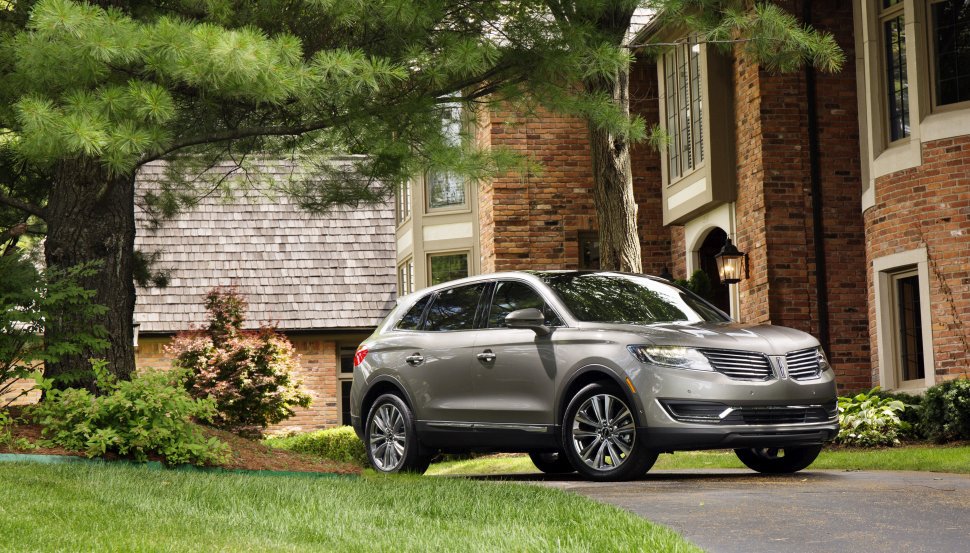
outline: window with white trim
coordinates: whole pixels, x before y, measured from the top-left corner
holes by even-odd
[[[343,346],[338,349],[339,354],[338,363],[338,377],[340,400],[340,425],[351,425],[350,408],[350,393],[353,377],[353,361],[356,348],[352,346]]]
[[[928,33],[930,42],[929,49],[932,61],[931,66],[934,105],[938,107],[970,102],[970,0],[943,0],[930,3],[928,18],[932,26],[932,32]]]
[[[704,161],[703,136],[703,101],[701,91],[701,45],[697,42],[696,37],[691,37],[683,44],[672,48],[664,54],[663,61],[665,100],[665,129],[670,139],[666,148],[668,165],[668,181],[672,182],[701,165]]]
[[[907,67],[905,21],[904,4],[903,0],[882,0],[882,9],[879,15],[883,52],[883,67],[885,79],[885,93],[888,121],[888,141],[893,142],[910,136],[909,91]]]
[[[466,205],[467,187],[466,178],[452,171],[442,170],[430,170],[427,175],[428,210],[460,208]],[[445,143],[450,146],[456,147],[461,146],[462,142],[463,117],[461,105],[457,103],[448,103],[440,106],[442,131]]]
[[[398,266],[398,290],[399,296],[407,295],[415,291],[414,263],[413,258],[409,258]]]
[[[925,379],[925,369],[921,303],[919,275],[916,267],[910,268],[890,275],[891,289],[892,328],[894,370],[897,382],[901,384]]]

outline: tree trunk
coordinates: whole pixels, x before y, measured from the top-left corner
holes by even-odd
[[[97,292],[92,302],[106,307],[108,311],[92,320],[70,313],[46,322],[45,334],[52,338],[71,335],[94,324],[102,325],[107,332],[108,349],[100,351],[82,351],[46,365],[45,376],[52,377],[81,373],[89,375],[71,385],[91,387],[94,378],[90,374],[90,358],[104,358],[108,363],[108,370],[122,379],[128,379],[135,369],[132,326],[135,297],[132,262],[135,232],[134,209],[134,174],[112,176],[97,161],[86,159],[60,161],[55,170],[54,181],[47,208],[48,231],[44,248],[47,267],[67,268],[92,261],[100,263],[94,275],[80,281],[82,287]]]
[[[600,248],[600,269],[638,273],[642,271],[641,251],[637,223],[638,206],[634,198],[629,139],[590,124],[588,128],[594,180],[594,199],[598,217]],[[585,84],[587,91],[611,94],[614,102],[629,118],[629,68],[623,68],[614,81],[603,79],[588,80]]]

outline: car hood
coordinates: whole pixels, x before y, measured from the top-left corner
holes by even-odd
[[[644,325],[630,324],[597,324],[596,328],[603,330],[613,330],[635,334],[655,345],[758,351],[771,355],[782,355],[789,352],[818,346],[819,342],[809,334],[795,329],[779,326],[759,324],[724,323],[657,323]]]

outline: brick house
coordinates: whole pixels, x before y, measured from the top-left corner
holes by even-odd
[[[847,56],[843,71],[832,75],[806,70],[784,75],[766,73],[737,50],[733,55],[694,41],[680,30],[644,26],[633,40],[656,36],[667,42],[683,41],[656,59],[639,56],[631,71],[631,109],[665,128],[673,141],[662,153],[640,145],[631,153],[644,272],[685,278],[701,269],[715,280],[715,302],[742,322],[781,324],[818,335],[838,373],[843,391],[873,386],[916,391],[967,371],[970,300],[970,62],[960,41],[970,33],[970,8],[962,2],[904,0],[777,2],[835,37]],[[546,166],[540,175],[504,175],[476,185],[446,173],[423,174],[398,190],[396,244],[399,294],[470,274],[519,269],[597,268],[597,227],[585,123],[557,115],[527,118],[499,109],[471,114],[449,107],[442,124],[457,137],[462,124],[479,147],[507,147],[532,155]],[[719,283],[713,258],[729,236],[748,257],[747,277],[732,287]]]
[[[388,312],[395,298],[394,273],[393,211],[390,206],[369,206],[338,208],[324,215],[306,213],[286,197],[268,199],[259,194],[242,191],[229,203],[217,194],[203,197],[195,208],[182,213],[153,231],[144,212],[140,212],[135,246],[146,253],[158,252],[157,267],[169,273],[169,284],[163,288],[138,288],[135,317],[137,331],[136,366],[166,368],[172,363],[163,350],[177,332],[205,324],[204,295],[213,287],[235,285],[249,300],[248,326],[253,328],[270,321],[291,340],[301,357],[302,380],[315,401],[275,429],[296,428],[307,430],[349,423],[349,395],[354,350]],[[289,178],[294,172],[293,165],[277,162],[260,162],[258,170],[262,178]],[[147,191],[164,172],[163,164],[150,164],[139,173],[139,192]],[[236,177],[228,165],[213,169]]]

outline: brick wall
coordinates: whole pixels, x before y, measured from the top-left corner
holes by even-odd
[[[750,276],[740,284],[741,315],[746,322],[763,322],[793,327],[818,335],[820,315],[817,293],[809,150],[807,88],[804,73],[770,74],[753,65],[740,51],[735,55],[734,71],[738,188],[736,209],[739,249],[748,253]],[[832,32],[846,53],[846,65],[839,74],[818,74],[816,110],[819,128],[823,236],[827,278],[830,339],[828,351],[843,390],[870,386],[870,373],[865,290],[861,275],[864,271],[864,230],[859,208],[861,201],[861,185],[851,4],[825,0],[813,3],[816,26]],[[800,14],[799,3],[781,2],[788,9]]]
[[[967,316],[970,312],[970,135],[921,144],[923,165],[877,178],[875,185],[875,206],[865,212],[867,270],[869,307],[868,314],[872,351],[873,380],[878,381],[878,368],[875,306],[876,300],[872,279],[872,260],[887,255],[925,247],[928,253],[930,301],[934,357],[937,381],[970,373],[970,321]]]
[[[310,392],[313,398],[313,404],[307,409],[297,408],[294,416],[278,425],[269,428],[270,433],[288,430],[299,430],[306,431],[331,427],[339,424],[340,414],[338,390],[338,360],[337,344],[331,339],[310,335],[290,336],[296,352],[300,355],[301,371],[299,375],[305,388]],[[171,358],[165,354],[165,347],[171,340],[166,337],[141,337],[136,356],[136,365],[139,369],[148,368],[166,369],[171,367]]]
[[[511,174],[501,175],[480,185],[479,215],[481,228],[482,272],[525,269],[574,269],[579,267],[579,234],[585,231],[598,231],[595,207],[592,192],[593,182],[586,124],[581,119],[546,112],[530,116],[499,109],[479,118],[479,126],[487,120],[488,136],[479,134],[479,144],[507,148],[530,156],[543,165],[540,173],[527,175]],[[645,272],[657,274],[670,263],[670,230],[662,226],[660,162],[659,154],[647,144],[633,146],[631,153],[635,196],[639,206],[638,221]],[[638,61],[631,69],[631,112],[641,114],[650,126],[658,120],[656,69],[651,61]]]
[[[596,230],[587,130],[584,122],[576,118],[546,113],[532,117],[503,110],[491,112],[490,146],[508,148],[530,156],[544,167],[539,174],[507,174],[496,177],[482,189],[482,202],[491,204],[481,211],[483,271],[489,268],[497,271],[527,269],[576,269],[579,262],[578,236],[581,231]]]

